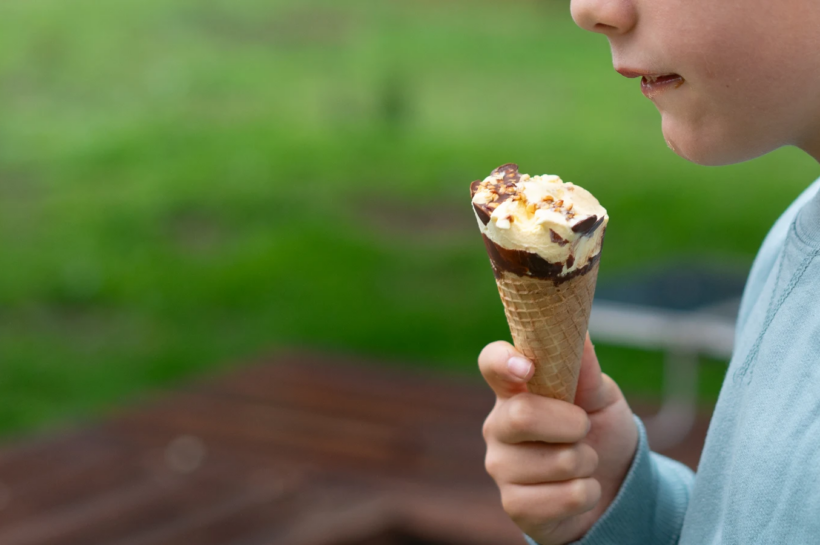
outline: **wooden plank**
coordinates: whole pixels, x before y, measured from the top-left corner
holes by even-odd
[[[400,518],[396,527],[426,542],[442,542],[454,545],[472,545],[515,544],[524,545],[525,541],[520,530],[507,516],[502,510],[497,492],[492,497],[481,491],[470,496],[443,490],[438,494],[431,494],[427,491],[417,495],[402,495],[395,500],[400,502]]]
[[[300,459],[308,459],[318,464],[345,464],[373,470],[428,473],[432,476],[447,473],[469,478],[483,477],[484,446],[478,429],[469,430],[451,429],[428,430],[391,426],[293,409],[285,409],[269,405],[231,400],[188,392],[178,394],[173,400],[118,419],[116,427],[122,435],[143,435],[156,429],[196,435],[211,444],[231,445],[234,449],[261,452],[275,451]]]
[[[199,474],[196,478],[164,482],[143,481],[132,486],[118,489],[106,494],[100,494],[90,501],[67,507],[58,512],[34,518],[3,530],[0,534],[0,543],[7,545],[97,545],[108,544],[179,519],[189,513],[205,510],[219,503],[234,501],[243,495],[243,490],[226,479],[211,479]]]
[[[357,458],[370,462],[388,461],[398,457],[412,458],[418,449],[413,443],[413,438],[401,436],[394,427],[311,413],[294,409],[285,409],[261,404],[181,392],[170,402],[145,409],[134,415],[118,419],[118,426],[142,426],[160,429],[173,429],[222,442],[246,446],[256,444],[319,452],[334,456]]]
[[[12,490],[22,486],[45,484],[67,473],[79,471],[123,454],[123,447],[97,429],[88,429],[71,432],[49,437],[38,437],[19,444],[9,445],[0,451],[0,483]]]
[[[396,425],[414,425],[437,426],[444,423],[449,427],[480,425],[492,408],[494,401],[492,397],[482,395],[480,401],[470,414],[462,411],[452,413],[430,403],[414,401],[408,402],[391,398],[382,392],[378,395],[372,395],[335,388],[327,384],[295,384],[284,382],[270,383],[250,382],[243,384],[232,383],[205,391],[218,396],[274,405],[282,407],[298,406],[300,409],[323,413],[331,413],[361,420]]]
[[[77,542],[72,539],[78,532],[110,519],[114,519],[126,512],[136,504],[149,502],[160,496],[162,491],[152,482],[140,482],[133,486],[117,490],[107,494],[97,496],[91,500],[72,506],[65,506],[61,510],[26,519],[20,523],[7,525],[0,532],[0,542],[4,545],[42,545],[59,543],[66,545]],[[93,541],[87,544],[92,545]]]
[[[156,528],[111,545],[177,545],[182,544],[213,545],[236,544],[251,539],[260,534],[266,534],[277,531],[283,531],[291,522],[300,508],[289,499],[284,501],[249,496],[221,505],[209,510],[193,513],[172,526]]]
[[[11,523],[55,512],[68,505],[78,505],[115,491],[136,486],[149,479],[146,470],[133,456],[122,456],[76,470],[65,468],[49,482],[40,481],[26,486],[16,486],[11,488],[10,499],[4,509],[0,511],[0,528],[7,528]]]
[[[3,523],[0,527],[0,545],[35,545],[81,543],[109,543],[143,534],[190,526],[202,518],[201,513],[215,514],[244,506],[259,500],[259,494],[279,497],[298,484],[299,475],[293,475],[293,468],[276,466],[269,462],[264,466],[250,464],[209,451],[197,467],[180,468],[168,462],[169,445],[180,436],[176,435],[162,443],[145,449],[131,444],[130,455],[74,476],[70,482],[56,483],[53,491],[46,488],[26,489],[1,514]],[[190,499],[203,500],[203,504],[186,504]]]
[[[106,545],[166,545],[179,544],[214,545],[239,542],[263,530],[269,531],[273,528],[285,529],[290,524],[297,509],[292,496],[279,486],[247,486],[242,493],[234,496],[222,496],[211,505],[187,510],[159,524],[155,521],[150,525],[133,532],[123,539],[110,542]]]
[[[215,516],[202,517],[202,524],[189,527],[186,531],[164,536],[160,539],[128,541],[111,545],[176,545],[181,543],[201,545],[218,545],[222,544],[243,545],[258,543],[268,545],[278,542],[286,536],[292,536],[294,526],[313,514],[325,511],[338,512],[360,504],[373,502],[374,490],[353,482],[331,484],[324,482],[312,482],[274,501],[265,501],[226,513],[219,513]],[[314,520],[313,529],[334,539],[339,537],[331,520]],[[370,521],[359,519],[356,523],[368,533]],[[376,524],[385,523],[377,520]]]
[[[300,393],[299,398],[308,401],[304,394],[312,391],[317,393],[309,402],[321,402],[321,396],[327,394],[333,396],[342,394],[347,401],[357,398],[367,399],[374,403],[380,401],[392,410],[407,407],[426,413],[431,410],[435,415],[446,414],[451,418],[459,419],[462,415],[478,418],[490,411],[494,398],[488,387],[478,380],[478,369],[475,381],[467,383],[462,379],[438,376],[359,361],[335,360],[329,364],[327,356],[301,355],[284,355],[276,359],[277,365],[263,364],[249,367],[242,373],[209,384],[219,391],[270,400],[287,394],[289,388],[297,388]]]

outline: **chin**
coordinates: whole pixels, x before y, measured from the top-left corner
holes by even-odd
[[[663,115],[662,130],[667,146],[679,156],[693,163],[705,166],[723,166],[742,162],[753,159],[778,148],[759,142],[749,142],[749,135],[733,135],[731,131],[722,130],[717,127],[694,126],[679,122]]]

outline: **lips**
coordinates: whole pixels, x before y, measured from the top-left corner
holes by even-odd
[[[679,88],[685,83],[685,79],[680,75],[676,73],[666,73],[666,74],[630,69],[616,69],[620,74],[628,78],[641,78],[641,89],[644,95],[651,99],[658,96],[662,93],[670,90]]]

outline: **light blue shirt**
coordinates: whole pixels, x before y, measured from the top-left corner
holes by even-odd
[[[576,545],[617,545],[820,544],[820,258],[820,180],[816,181],[791,205],[769,232],[754,263],[743,296],[738,321],[734,353],[712,419],[697,474],[681,464],[649,451],[644,428],[638,419],[640,434],[638,450],[617,498],[602,517]]]

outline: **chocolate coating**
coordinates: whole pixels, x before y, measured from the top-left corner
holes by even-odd
[[[557,285],[587,273],[597,264],[600,258],[600,251],[583,266],[567,274],[562,274],[565,268],[572,268],[577,260],[571,252],[566,259],[566,263],[548,261],[536,253],[519,250],[511,250],[498,245],[485,235],[482,236],[496,277],[500,278],[505,272],[525,277],[551,280]],[[494,169],[490,178],[485,181],[477,180],[470,184],[471,198],[483,189],[489,191],[489,202],[484,204],[474,204],[474,209],[479,221],[486,225],[490,222],[493,211],[502,203],[518,193],[516,186],[521,180],[517,164],[509,163]],[[583,237],[590,237],[605,221],[605,216],[590,215],[571,227],[573,232]],[[570,242],[550,228],[550,241],[562,247]],[[513,220],[516,216],[510,216],[509,221]],[[603,230],[601,244],[606,230]]]
[[[554,230],[550,229],[550,236],[551,242],[555,243],[562,247],[569,243],[568,242],[568,241],[564,239],[557,233]]]
[[[520,176],[518,172],[518,166],[514,164],[508,164],[497,168],[492,172],[495,174],[504,172],[504,180],[492,184],[493,191],[496,193],[496,198],[492,203],[476,204],[473,205],[479,219],[486,225],[489,223],[493,210],[505,201],[511,198],[515,192],[515,185],[520,180]],[[471,199],[473,199],[480,188],[483,180],[477,180],[470,183]],[[502,188],[505,193],[497,193]]]
[[[551,263],[534,253],[518,250],[509,250],[494,243],[486,235],[482,235],[496,278],[500,277],[503,272],[509,272],[521,276],[527,276],[542,279],[551,279],[556,285],[586,273],[600,260],[600,252],[589,261],[585,266],[565,275],[561,275],[565,263]],[[571,267],[574,262],[574,257],[570,256],[566,266]]]
[[[478,205],[474,204],[473,207],[479,220],[485,225],[487,225],[491,218],[489,209],[484,205]]]
[[[510,164],[505,164],[498,167],[492,171],[492,175],[503,173],[504,178],[503,182],[508,185],[513,185],[519,182],[521,177],[519,173],[519,165],[512,163],[508,163]]]
[[[470,187],[471,199],[475,197],[475,195],[477,192],[481,183],[481,180],[476,180],[471,183]]]
[[[592,215],[574,224],[571,228],[573,232],[582,234],[583,235],[587,235],[593,232],[597,225],[601,225],[599,224],[597,215]]]

